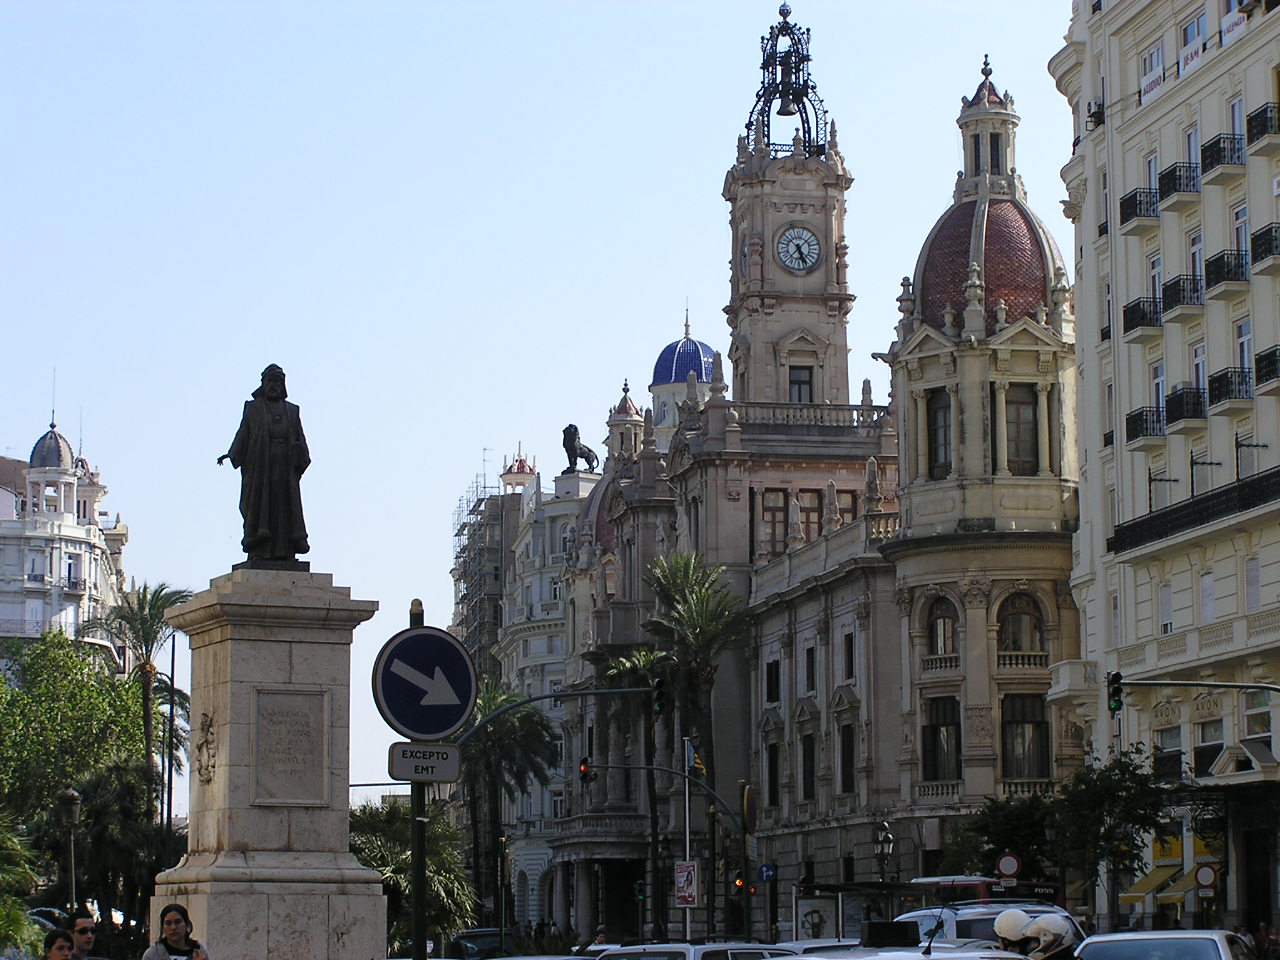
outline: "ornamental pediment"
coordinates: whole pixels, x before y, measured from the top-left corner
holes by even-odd
[[[809,722],[815,722],[820,719],[820,712],[815,698],[811,696],[806,696],[798,699],[792,711],[793,720],[798,724]]]
[[[1048,347],[1056,350],[1061,348],[1067,343],[1051,328],[1028,318],[1023,317],[1015,321],[988,338],[987,343],[990,347],[1010,347],[1036,349]]]
[[[860,701],[852,684],[845,683],[836,686],[831,697],[830,706],[833,713],[850,712],[857,712],[860,706]]]
[[[899,357],[904,357],[922,354],[934,354],[941,350],[952,351],[955,347],[954,341],[936,328],[928,324],[921,324],[907,341],[899,353]]]
[[[780,709],[776,707],[770,707],[765,709],[762,713],[759,727],[762,732],[783,732],[785,725],[784,717]]]

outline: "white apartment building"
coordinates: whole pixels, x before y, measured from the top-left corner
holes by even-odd
[[[75,455],[69,443],[52,422],[48,431],[37,440],[27,461],[0,457],[0,637],[36,637],[48,629],[60,629],[72,637],[84,621],[114,604],[124,588],[121,560],[129,529],[117,517],[112,521],[101,507],[107,489],[84,457]],[[124,665],[124,650],[111,650],[120,666]]]
[[[1177,799],[1149,854],[1150,874],[1120,883],[1121,910],[1144,915],[1148,925],[1274,922],[1276,918],[1277,869],[1274,811],[1280,777],[1273,737],[1277,701],[1265,691],[1189,686],[1186,682],[1275,682],[1280,676],[1280,252],[1280,18],[1277,0],[1075,0],[1067,42],[1049,66],[1075,117],[1075,142],[1062,175],[1068,191],[1065,212],[1075,225],[1081,503],[1072,585],[1083,623],[1081,659],[1054,665],[1050,700],[1082,729],[1100,755],[1112,744],[1146,744],[1161,774],[1178,785]],[[1166,685],[1127,688],[1119,717],[1109,716],[1103,675],[1114,670],[1126,680],[1165,681]]]

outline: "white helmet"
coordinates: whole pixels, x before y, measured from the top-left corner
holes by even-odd
[[[996,918],[993,925],[994,933],[1003,941],[1016,942],[1021,940],[1028,935],[1024,932],[1031,921],[1030,916],[1023,910],[1016,908],[1003,910]]]
[[[1070,946],[1074,941],[1074,934],[1070,924],[1064,917],[1054,914],[1047,914],[1035,918],[1024,930],[1024,936],[1038,940],[1038,945],[1032,949],[1029,957],[1039,960],[1065,946]]]

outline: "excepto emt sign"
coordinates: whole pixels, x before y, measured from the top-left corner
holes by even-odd
[[[390,746],[388,767],[391,778],[395,780],[414,782],[456,782],[460,775],[460,748],[454,745],[431,742],[396,742]]]

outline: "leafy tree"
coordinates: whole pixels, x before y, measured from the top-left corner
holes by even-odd
[[[544,787],[550,782],[550,772],[557,760],[555,731],[544,713],[533,705],[513,708],[490,722],[484,720],[490,715],[524,699],[521,694],[506,690],[498,680],[485,679],[479,687],[471,727],[481,727],[469,740],[462,761],[461,784],[471,825],[472,867],[474,880],[480,889],[498,891],[497,866],[499,852],[499,839],[503,834],[500,805],[500,796],[513,800],[528,791],[532,781]]]
[[[405,797],[392,797],[381,803],[367,802],[353,809],[350,816],[350,849],[364,865],[380,873],[387,902],[388,948],[392,955],[407,956],[411,947],[411,836],[412,828],[409,805]],[[426,926],[438,943],[443,943],[474,922],[477,897],[464,869],[463,836],[451,822],[445,800],[428,803],[425,825],[427,862],[431,865],[426,878]]]
[[[143,742],[136,720],[141,708],[139,688],[116,680],[97,649],[54,631],[34,640],[17,639],[0,642],[0,655],[10,682],[0,682],[0,808],[24,823],[53,808],[56,793],[92,770],[118,759],[143,756]]]
[[[1149,767],[1149,758],[1141,743],[1123,749],[1111,751],[1105,764],[1095,757],[1092,762],[1075,770],[1061,785],[1053,805],[1058,832],[1057,841],[1064,850],[1075,851],[1085,876],[1096,881],[1104,868],[1120,874],[1137,872],[1145,868],[1145,839],[1159,825],[1170,787],[1156,779]]]
[[[100,636],[128,650],[135,662],[133,674],[141,690],[141,716],[145,757],[151,761],[155,753],[155,724],[154,690],[157,671],[155,660],[173,636],[174,629],[164,618],[165,610],[174,605],[186,602],[193,596],[190,590],[172,587],[162,582],[153,587],[146,583],[128,592],[102,616],[92,618],[83,624],[81,633]],[[148,802],[147,811],[150,818],[155,820],[156,802],[153,795]]]
[[[38,946],[40,931],[27,915],[25,897],[38,880],[33,868],[31,852],[19,834],[14,820],[8,816],[0,817],[0,949],[19,948],[33,953]]]
[[[715,759],[711,705],[711,699],[720,653],[742,639],[750,629],[750,620],[739,599],[721,582],[724,566],[708,567],[699,553],[673,552],[656,558],[644,578],[658,600],[658,613],[644,627],[659,638],[659,645],[670,651],[681,668],[677,672],[676,697],[697,736],[700,754],[708,770],[708,778],[714,789]]]
[[[101,912],[101,935],[94,951],[115,956],[139,955],[147,946],[141,932],[146,925],[157,873],[174,865],[185,850],[185,838],[147,816],[147,800],[158,790],[158,771],[139,757],[109,763],[72,781],[83,801],[76,830],[77,900],[95,900]],[[33,845],[46,855],[49,874],[58,878],[42,888],[38,901],[51,905],[64,905],[69,897],[64,878],[55,866],[65,852],[66,829],[53,809],[42,813],[31,825]],[[123,924],[115,925],[115,910],[124,916]]]
[[[654,703],[653,697],[617,697],[615,719],[620,729],[630,728],[638,711],[643,743],[646,793],[649,818],[649,852],[650,874],[657,884],[661,882],[658,861],[658,817],[656,779],[653,767],[656,753]],[[605,669],[604,678],[607,685],[614,688],[652,687],[658,678],[669,684],[674,677],[675,658],[667,653],[642,648],[612,660]],[[657,889],[649,900],[655,926],[654,937],[665,937],[665,919],[661,914],[660,904],[665,902],[663,891]]]
[[[1045,862],[1057,865],[1059,856],[1048,844],[1046,828],[1054,817],[1054,805],[1049,796],[1039,794],[1001,798],[988,797],[980,809],[964,819],[946,848],[940,870],[944,873],[990,875],[1000,854],[1007,851],[1016,854],[1022,862],[1022,877],[1030,879],[1046,878]]]

